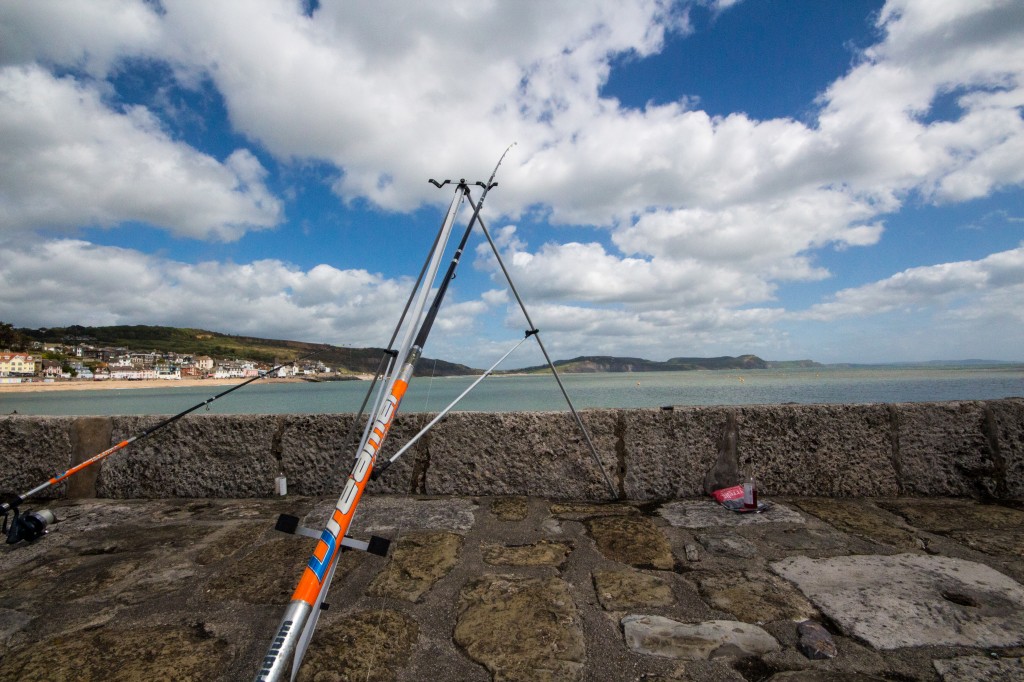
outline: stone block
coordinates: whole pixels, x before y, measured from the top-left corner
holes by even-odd
[[[756,477],[761,495],[828,496],[892,496],[899,492],[899,478],[893,465],[890,419],[886,405],[770,405],[738,407],[739,442],[738,447],[741,471],[751,471]]]
[[[15,415],[0,417],[0,469],[3,473],[3,484],[4,492],[22,493],[35,487],[69,468],[72,460],[71,428],[76,417],[56,417],[42,418],[29,416]],[[66,484],[61,484],[46,491],[46,496],[56,497],[63,496]]]
[[[626,645],[634,652],[661,657],[686,660],[697,660],[725,656],[758,656],[782,649],[777,640],[760,627],[737,621],[714,620],[697,623],[684,623],[660,616],[646,615],[628,615],[621,620]]]
[[[916,495],[949,496],[962,496],[995,495],[998,484],[997,473],[990,441],[985,434],[986,404],[980,401],[921,404],[901,404],[893,406],[898,423],[899,462],[905,493]]]
[[[74,420],[71,430],[72,452],[72,465],[78,465],[111,448],[111,439],[112,421],[106,417],[83,417]],[[68,479],[67,497],[72,498],[91,498],[96,496],[96,482],[100,469],[100,463],[96,462],[75,474]]]
[[[568,583],[558,578],[525,578],[517,576],[485,574],[467,582],[459,596],[458,615],[453,638],[471,659],[483,665],[496,680],[548,679],[569,681],[582,679],[585,643],[581,620]]]
[[[994,417],[995,433],[999,450],[1000,465],[1004,472],[1006,497],[1019,500],[1024,499],[1024,399],[993,400],[988,403]]]
[[[716,464],[722,432],[733,408],[705,407],[676,407],[671,410],[622,410],[619,416],[619,426],[624,474],[623,486],[626,498],[642,500],[702,496],[705,475]]]
[[[434,495],[521,495],[568,499],[609,499],[613,494],[594,462],[593,457],[579,428],[569,413],[455,413],[449,415],[434,428],[429,446],[429,461],[423,493]],[[617,465],[614,444],[616,417],[615,411],[593,411],[582,414],[601,459],[602,465],[614,484]]]
[[[272,451],[277,418],[265,415],[188,415],[104,460],[97,484],[97,495],[118,498],[215,497],[223,498],[270,496],[273,492],[274,479],[279,471],[279,462]],[[113,418],[113,441],[118,442],[157,424],[163,418],[129,416]]]
[[[841,556],[824,559],[793,557],[770,564],[773,571],[794,583],[812,602],[847,634],[861,639],[873,647],[882,650],[931,645],[986,647],[1010,647],[1024,645],[1024,587],[986,565],[948,557],[900,554],[891,556]]]
[[[289,494],[310,495],[340,495],[354,463],[367,418],[363,416],[352,429],[354,414],[337,415],[287,415],[279,417],[279,453],[282,469],[288,479]],[[418,454],[417,445],[404,455],[377,480],[368,482],[366,490],[381,493],[414,493],[412,482]],[[396,416],[378,459],[378,465],[401,448],[427,422],[423,415],[414,414]]]

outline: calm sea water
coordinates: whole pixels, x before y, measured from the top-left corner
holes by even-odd
[[[995,368],[860,368],[772,369],[768,370],[577,374],[561,375],[576,408],[629,408],[674,405],[739,405],[744,404],[913,402],[1000,398],[1024,395],[1024,365]],[[125,389],[0,393],[0,414],[57,415],[173,415],[231,387],[213,386],[195,388]],[[208,412],[224,414],[344,413],[357,411],[370,384],[364,381],[272,384],[256,381],[210,404]],[[457,406],[455,410],[491,412],[565,410],[565,401],[552,376],[528,376],[488,377]],[[475,378],[415,378],[402,404],[402,412],[438,412],[455,399]]]

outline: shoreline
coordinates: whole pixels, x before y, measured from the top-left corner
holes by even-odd
[[[88,390],[120,390],[164,388],[174,389],[178,388],[226,386],[241,384],[245,379],[232,378],[228,379],[188,379],[172,380],[158,379],[136,380],[71,380],[48,382],[35,381],[24,383],[0,383],[0,394],[26,392],[75,391]],[[288,378],[262,378],[253,383],[313,383],[297,377]],[[357,380],[372,379],[372,375],[357,375]]]

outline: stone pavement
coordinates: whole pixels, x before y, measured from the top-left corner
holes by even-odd
[[[345,552],[300,680],[484,681],[489,680],[777,680],[1024,680],[1024,512],[1019,503],[989,504],[955,498],[775,498],[765,514],[735,514],[703,498],[651,503],[594,504],[519,497],[452,497],[366,496],[356,516],[355,538],[374,533],[395,539],[388,558]],[[58,521],[37,543],[0,547],[0,680],[251,680],[315,541],[272,530],[278,513],[304,514],[306,526],[321,528],[335,499],[289,497],[265,499],[165,500],[87,500],[50,502]]]

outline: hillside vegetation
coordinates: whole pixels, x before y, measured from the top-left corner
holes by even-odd
[[[378,348],[353,348],[305,342],[223,334],[199,329],[144,325],[89,327],[79,325],[37,329],[15,329],[0,322],[0,331],[13,340],[72,346],[82,344],[100,347],[122,347],[132,351],[173,353],[210,356],[215,359],[246,359],[268,364],[279,364],[293,361],[315,352],[313,358],[342,372],[368,374],[376,373],[384,351]],[[554,363],[561,372],[571,373],[680,371],[701,370],[747,370],[783,366],[818,366],[809,360],[784,363],[768,362],[755,355],[746,355],[708,358],[676,357],[663,362],[639,358],[608,356],[583,356]],[[416,375],[450,376],[480,374],[481,370],[456,363],[422,357],[416,368]],[[546,365],[496,373],[533,373],[550,371]]]
[[[583,356],[568,360],[554,361],[556,368],[567,373],[628,372],[677,371],[733,369],[766,369],[770,364],[755,355],[742,355],[737,357],[726,356],[711,358],[678,357],[663,361],[655,361],[638,358],[607,356]],[[547,365],[541,365],[516,371],[529,373],[547,371]]]
[[[353,373],[372,374],[376,372],[384,350],[377,348],[351,348],[297,341],[230,335],[199,329],[139,325],[129,326],[86,327],[76,325],[68,327],[16,330],[28,338],[45,343],[71,345],[84,344],[102,347],[122,347],[135,351],[152,351],[209,356],[215,359],[247,359],[269,364],[278,364],[293,361],[311,353],[317,353],[311,359]],[[425,358],[418,363],[416,374],[423,372],[437,376],[479,374],[479,371],[464,365]]]

